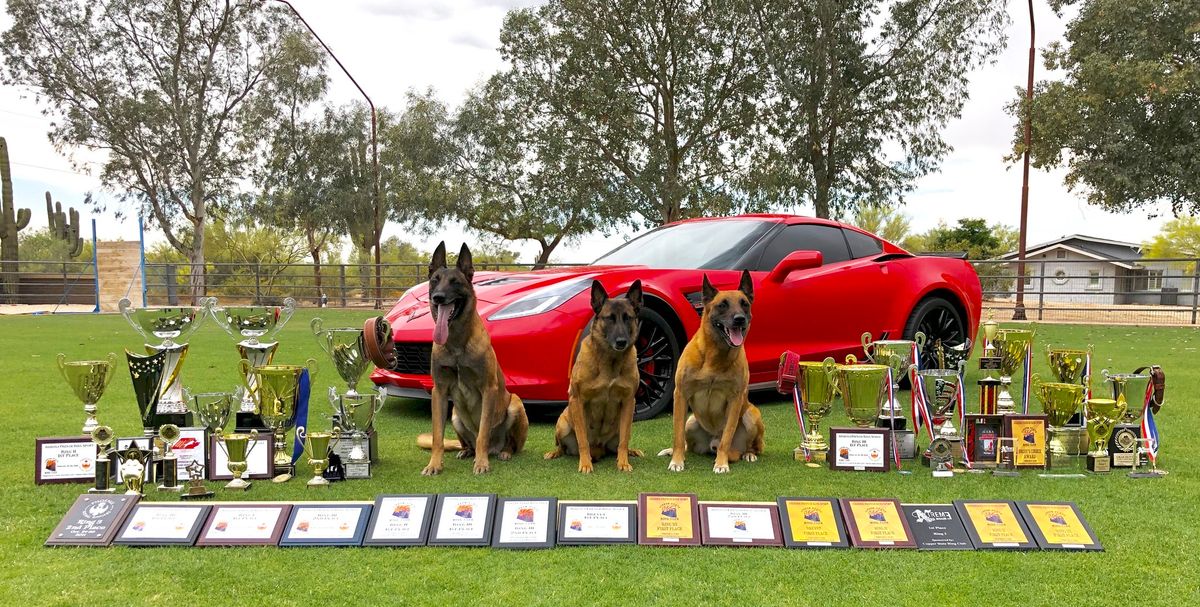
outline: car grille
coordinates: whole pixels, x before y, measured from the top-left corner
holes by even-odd
[[[395,342],[396,361],[392,370],[399,373],[406,374],[429,375],[431,366],[431,358],[432,344],[427,342],[421,343]]]

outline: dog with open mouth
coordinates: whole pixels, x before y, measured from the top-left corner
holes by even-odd
[[[718,291],[704,275],[702,291],[703,310],[700,328],[685,347],[677,367],[673,403],[673,447],[662,451],[659,455],[671,455],[670,471],[684,470],[685,452],[689,447],[697,454],[716,454],[713,472],[728,473],[730,460],[756,461],[764,446],[764,425],[759,410],[748,401],[749,369],[743,345],[750,327],[753,296],[753,281],[748,271],[743,271],[738,290]]]
[[[438,244],[429,267],[429,299],[434,322],[431,368],[433,383],[431,403],[432,415],[432,446],[429,464],[422,471],[422,475],[437,475],[443,470],[445,410],[448,402],[453,404],[451,423],[463,447],[457,456],[461,459],[474,457],[474,474],[490,472],[490,454],[506,461],[523,448],[528,430],[528,419],[521,399],[506,389],[505,380],[484,324],[476,309],[476,299],[472,281],[474,273],[471,252],[464,242],[454,267],[447,267],[445,243]]]
[[[545,454],[545,459],[554,459],[565,454],[579,456],[579,473],[593,472],[593,460],[615,452],[617,469],[626,472],[633,471],[628,456],[641,457],[642,451],[629,448],[636,393],[640,380],[637,363],[636,339],[639,327],[638,315],[643,301],[641,281],[635,279],[624,298],[609,298],[605,286],[594,280],[591,287],[591,304],[594,314],[571,370],[568,404],[555,425],[555,449]]]

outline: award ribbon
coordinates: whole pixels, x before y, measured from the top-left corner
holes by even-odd
[[[1023,414],[1029,414],[1029,392],[1031,381],[1032,339],[1027,345],[1024,358],[1022,385],[1022,404]]]
[[[811,461],[811,457],[808,450],[804,446],[804,440],[807,440],[807,432],[803,414],[801,401],[797,385],[793,385],[792,391],[796,414],[802,434],[802,441],[800,446],[804,453],[806,462]]]
[[[919,354],[914,343],[912,353],[914,363],[910,373],[910,377],[912,404],[914,422],[917,427],[918,435],[922,426],[928,431],[931,442],[934,438],[932,424],[932,416],[928,406],[928,397],[924,390],[924,384],[920,381],[919,370]]]
[[[965,389],[963,383],[965,379],[964,376],[963,367],[959,367],[958,382],[956,392],[956,398],[959,414],[959,432],[965,432],[966,428],[965,415]],[[962,453],[963,463],[967,469],[972,469],[972,465],[968,451],[970,450],[965,446],[961,449]]]
[[[901,463],[899,454],[897,433],[894,427],[890,429],[893,457],[897,471],[901,470]],[[893,382],[893,377],[891,367],[889,366],[886,377],[887,393],[889,408],[894,399]]]
[[[1092,399],[1091,376],[1091,354],[1090,349],[1085,356],[1083,374],[1083,381],[1085,388],[1085,397],[1080,416],[1082,427],[1086,429],[1088,416],[1087,411],[1088,401]]]
[[[1149,439],[1147,456],[1153,464],[1157,464],[1159,437],[1151,405],[1154,400],[1154,382],[1148,382],[1147,389],[1144,399],[1143,414],[1141,429],[1143,437]]]
[[[306,368],[301,375],[298,384],[298,402],[296,416],[296,426],[298,430],[295,434],[292,461],[293,465],[300,459],[304,452],[304,439],[302,435],[306,434],[310,392],[310,373]],[[304,432],[298,431],[303,428]]]

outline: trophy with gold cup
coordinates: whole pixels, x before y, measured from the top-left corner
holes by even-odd
[[[125,495],[131,495],[142,496],[147,464],[151,463],[152,454],[151,450],[141,449],[135,442],[127,448],[116,452],[120,461],[119,472],[120,477],[126,488]]]
[[[1043,406],[1043,411],[1047,416],[1047,448],[1051,468],[1062,467],[1071,467],[1071,451],[1067,445],[1079,442],[1074,434],[1082,429],[1066,427],[1067,422],[1080,410],[1085,398],[1085,389],[1083,385],[1059,382],[1042,382],[1035,373],[1031,383],[1031,388]]]
[[[232,306],[218,307],[216,298],[209,298],[209,308],[214,320],[228,334],[237,341],[236,345],[241,359],[248,360],[253,368],[271,363],[278,347],[278,343],[275,338],[295,312],[295,300],[289,297],[284,300],[282,306]],[[261,427],[266,427],[256,413],[257,405],[249,389],[244,393],[236,415],[236,428]],[[246,382],[252,384],[255,378],[247,377]]]
[[[243,359],[240,366],[245,387],[255,400],[258,414],[274,436],[274,469],[285,474],[294,474],[291,454],[286,441],[287,432],[295,425],[301,397],[301,376],[308,370],[310,382],[317,372],[316,359],[308,359],[307,366],[274,364],[255,367],[247,360]]]
[[[1091,443],[1091,447],[1087,455],[1087,470],[1091,472],[1100,473],[1111,471],[1111,456],[1107,448],[1115,424],[1123,417],[1125,406],[1114,399],[1098,398],[1088,399],[1086,404],[1087,420],[1087,433]]]
[[[882,409],[887,406],[887,380],[889,366],[877,364],[858,364],[854,355],[847,355],[846,364],[838,366],[838,390],[842,395],[846,415],[857,428],[868,428],[881,414]]]
[[[1016,414],[1016,404],[1011,392],[1012,379],[1017,370],[1025,367],[1026,356],[1034,338],[1034,331],[1030,329],[999,329],[992,341],[998,351],[1001,361],[1000,391],[997,398],[997,414]]]
[[[154,412],[157,422],[189,425],[187,405],[183,397],[181,372],[189,347],[186,341],[202,324],[208,313],[209,300],[203,300],[200,307],[133,308],[129,299],[125,298],[118,303],[118,308],[126,320],[146,341],[144,345],[147,355],[163,355],[162,382]],[[156,339],[159,343],[153,344]]]
[[[299,438],[303,441],[305,453],[308,459],[308,463],[313,467],[314,477],[307,482],[308,487],[322,487],[330,485],[330,481],[322,476],[329,463],[330,448],[341,438],[337,432],[307,432],[303,429],[298,429]]]
[[[247,457],[257,444],[258,431],[254,428],[248,433],[236,433],[228,434],[218,433],[217,443],[226,455],[228,469],[234,478],[224,486],[226,490],[245,491],[251,487],[251,483],[243,478],[248,468]]]
[[[1111,465],[1115,467],[1136,468],[1139,464],[1139,439],[1143,438],[1140,423],[1144,413],[1143,400],[1152,378],[1148,373],[1111,373],[1106,369],[1101,371],[1105,383],[1109,384],[1111,396],[1123,409],[1123,414],[1119,422],[1114,427],[1110,441],[1111,453]]]
[[[1088,366],[1094,348],[1090,345],[1085,349],[1057,348],[1047,345],[1046,350],[1047,361],[1051,370],[1052,375],[1059,382],[1085,385],[1085,392],[1090,384],[1090,379],[1086,374],[1090,372]],[[1068,427],[1079,427],[1078,434],[1078,441],[1065,444],[1070,454],[1074,455],[1082,455],[1089,450],[1086,434],[1082,427],[1087,414],[1087,401],[1081,409],[1068,423]]]
[[[819,428],[821,420],[830,413],[837,390],[837,365],[831,357],[819,362],[807,361],[798,362],[797,384],[803,405],[803,412],[809,423],[801,448],[809,453],[811,460],[806,463],[809,467],[822,467],[826,465],[829,445]]]
[[[902,458],[913,458],[916,454],[916,433],[906,427],[906,420],[903,413],[904,409],[899,403],[899,386],[904,374],[923,352],[926,344],[926,335],[921,332],[915,333],[913,340],[879,340],[873,341],[870,332],[864,332],[861,336],[862,347],[871,363],[885,365],[891,369],[891,391],[889,397],[880,411],[876,423],[877,427],[891,429],[896,435],[896,440]]]
[[[78,399],[83,402],[83,406],[86,417],[82,429],[82,434],[91,434],[99,425],[97,418],[97,402],[102,397],[115,369],[116,354],[110,353],[106,360],[67,361],[65,354],[59,353],[57,359],[58,366],[62,375]]]
[[[209,435],[215,435],[223,432],[227,425],[235,403],[241,401],[241,387],[232,392],[209,392],[193,393],[185,391],[191,409],[199,425],[207,429]]]

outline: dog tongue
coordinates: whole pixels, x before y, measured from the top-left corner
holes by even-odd
[[[448,338],[448,326],[453,309],[453,305],[441,305],[437,307],[433,337],[433,341],[439,345],[444,345]]]
[[[727,336],[732,346],[737,347],[742,346],[745,338],[745,334],[743,329],[735,327],[731,327],[726,329]]]

